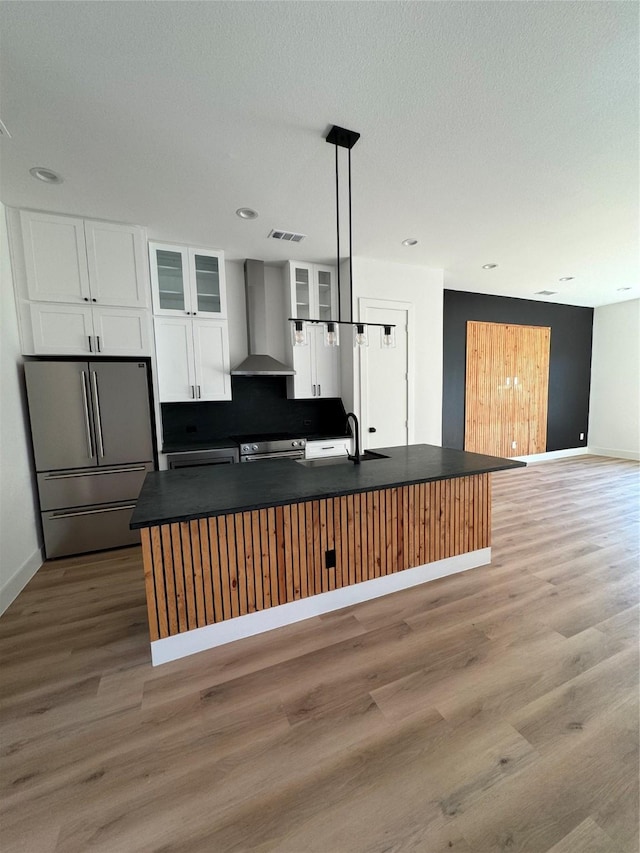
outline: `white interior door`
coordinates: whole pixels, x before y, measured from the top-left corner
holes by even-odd
[[[364,448],[399,446],[408,444],[411,438],[410,419],[410,395],[408,350],[411,307],[410,303],[360,298],[359,303],[359,316],[364,322],[395,324],[395,347],[382,347],[382,328],[368,327],[368,346],[360,349],[361,436]]]

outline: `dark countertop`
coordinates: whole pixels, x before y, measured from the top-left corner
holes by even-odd
[[[308,468],[291,459],[274,460],[227,466],[211,466],[151,472],[146,477],[131,520],[132,529],[263,508],[431,481],[447,479],[525,466],[523,462],[423,444],[379,449],[375,451],[390,457],[364,462],[359,465],[347,464]]]

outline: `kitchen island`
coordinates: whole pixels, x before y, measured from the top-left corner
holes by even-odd
[[[141,529],[146,590],[153,663],[160,663],[410,586],[490,562],[491,504],[491,472],[522,466],[522,462],[426,445],[378,448],[379,456],[356,465],[346,460],[273,460],[259,463],[153,472],[147,475],[130,526]]]

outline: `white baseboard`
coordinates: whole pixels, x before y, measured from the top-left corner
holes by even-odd
[[[154,666],[277,628],[443,577],[491,563],[491,548],[484,548],[374,579],[245,615],[155,641],[151,643],[152,662]]]
[[[603,456],[640,461],[640,451],[620,450],[590,446],[589,445],[588,452],[592,455]]]
[[[512,457],[514,459],[528,463],[541,462],[555,459],[586,455],[592,452],[590,448],[586,447],[581,447],[577,448],[569,448],[524,456]]]
[[[7,609],[43,564],[44,560],[44,555],[42,549],[37,549],[14,574],[0,589],[0,616]]]

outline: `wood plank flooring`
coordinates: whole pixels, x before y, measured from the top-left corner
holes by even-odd
[[[493,475],[493,564],[152,669],[140,549],[133,548],[47,563],[0,620],[1,738],[0,849],[5,853],[53,853],[167,851],[190,853],[451,853],[638,853],[638,657],[639,471],[633,461],[578,456]]]

